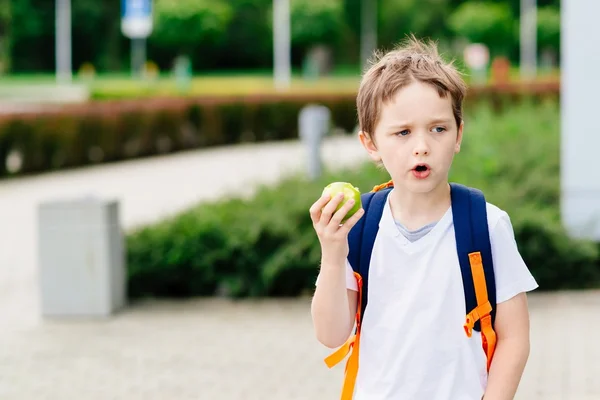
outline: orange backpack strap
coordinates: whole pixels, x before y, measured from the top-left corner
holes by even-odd
[[[350,356],[346,364],[344,382],[341,396],[341,400],[351,400],[353,396],[357,373],[358,373],[358,365],[360,338],[361,326],[361,309],[362,283],[362,278],[359,273],[354,272],[358,285],[358,293],[357,310],[355,318],[356,324],[355,334],[348,339],[346,343],[325,359],[325,362],[330,369],[340,362],[351,352]]]
[[[481,254],[478,252],[469,254],[470,262],[474,284],[478,306],[466,316],[466,322],[464,326],[468,337],[471,337],[474,324],[479,320],[481,325],[482,342],[483,348],[487,358],[487,370],[489,371],[496,345],[496,334],[492,326],[492,319],[491,317],[492,307],[488,299],[487,287],[483,268]]]
[[[394,185],[392,180],[388,180],[390,181],[374,186],[372,192],[377,192],[383,189],[390,188],[394,186]]]
[[[496,335],[493,328],[496,304],[496,294],[495,279],[487,219],[486,201],[481,191],[451,182],[452,209],[457,251],[462,274],[466,308],[466,320],[464,326],[467,336],[471,337],[473,330],[481,331],[484,351],[487,358],[487,367],[489,371],[496,344]]]

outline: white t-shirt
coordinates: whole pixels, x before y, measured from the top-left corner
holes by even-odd
[[[482,348],[481,334],[475,331],[469,339],[463,329],[466,313],[462,278],[456,248],[451,207],[432,230],[413,243],[402,235],[392,216],[388,201],[386,201],[373,249],[369,275],[368,302],[363,321],[360,346],[359,369],[355,389],[354,400],[421,400],[469,400],[482,399],[487,383],[486,357]],[[538,286],[518,251],[510,219],[506,212],[488,202],[487,206],[488,222],[494,265],[498,304],[522,292],[532,291]],[[351,266],[347,263],[347,288],[358,290]]]

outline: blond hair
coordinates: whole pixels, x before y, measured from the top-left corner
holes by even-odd
[[[458,127],[462,121],[462,104],[467,91],[467,87],[458,70],[453,66],[452,62],[446,63],[438,53],[437,45],[431,41],[425,42],[411,36],[393,50],[386,53],[376,52],[367,71],[364,73],[357,96],[357,107],[360,130],[371,139],[378,121],[381,107],[395,95],[397,91],[416,80],[433,86],[442,98],[450,95],[452,102],[453,114]]]

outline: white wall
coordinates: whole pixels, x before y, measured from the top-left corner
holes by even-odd
[[[561,211],[564,224],[573,236],[600,239],[600,24],[597,19],[600,14],[600,0],[569,0],[561,2],[561,23],[562,27],[561,40],[562,57],[561,98]]]

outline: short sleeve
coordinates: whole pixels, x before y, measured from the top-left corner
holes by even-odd
[[[350,264],[347,259],[346,262],[346,287],[351,290],[358,291],[358,286],[354,272]],[[318,275],[314,286],[318,285],[319,279]]]
[[[538,284],[530,272],[521,255],[518,249],[510,219],[507,213],[502,211],[497,222],[491,231],[490,238],[494,263],[494,269],[496,284],[496,302],[501,303],[510,299],[520,293],[531,291],[537,288]]]
[[[358,291],[358,284],[352,267],[350,263],[346,259],[346,283],[347,289]]]

